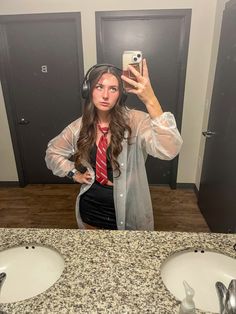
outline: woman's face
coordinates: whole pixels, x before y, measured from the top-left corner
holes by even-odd
[[[118,99],[120,94],[119,91],[119,84],[117,79],[113,74],[109,73],[104,73],[98,81],[93,90],[92,95],[93,102],[98,111],[104,112],[109,111],[114,107]]]

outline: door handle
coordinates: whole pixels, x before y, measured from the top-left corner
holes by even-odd
[[[203,136],[207,137],[205,138],[210,138],[216,134],[216,132],[210,131],[205,131],[201,133],[203,134]]]
[[[22,125],[26,125],[29,124],[30,121],[26,120],[25,118],[21,118],[19,122],[18,123]]]

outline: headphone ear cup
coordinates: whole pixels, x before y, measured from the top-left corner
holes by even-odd
[[[85,79],[82,85],[81,94],[84,99],[88,99],[89,98],[90,90],[90,85],[89,80]]]

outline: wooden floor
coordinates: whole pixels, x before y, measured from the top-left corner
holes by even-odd
[[[49,185],[37,184],[32,184],[23,188],[17,187],[0,187],[0,227],[21,227],[25,228],[29,227],[48,228],[77,228],[74,210],[75,202],[79,189],[79,185],[71,184],[53,184]],[[181,189],[171,190],[170,188],[161,186],[155,187],[150,187],[154,211],[155,225],[155,230],[181,231],[208,232],[209,230],[206,223],[201,214],[197,205],[197,200],[194,191],[190,189]]]

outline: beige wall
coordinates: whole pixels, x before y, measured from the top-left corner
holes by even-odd
[[[0,85],[0,138],[0,181],[17,181],[18,179],[17,173],[16,170],[15,160],[13,152],[10,134],[9,130],[8,123],[6,116],[6,112],[3,97],[1,83]]]
[[[65,12],[80,11],[82,18],[82,28],[84,61],[85,71],[96,62],[96,49],[95,26],[94,11],[117,10],[122,10],[165,9],[171,9],[192,8],[192,16],[187,71],[182,128],[182,134],[184,141],[183,149],[180,154],[177,181],[179,183],[197,183],[200,177],[202,152],[203,146],[201,140],[201,136],[207,99],[210,100],[212,75],[214,71],[214,53],[219,35],[219,21],[221,17],[222,4],[224,0],[171,0],[121,1],[99,0],[101,1],[89,0],[85,1],[71,0],[40,0],[36,1],[30,0],[0,0],[0,14],[19,14],[55,12]],[[0,171],[0,181],[17,180],[17,176],[13,153],[4,105],[3,98],[0,98],[0,123],[1,129],[0,146],[3,151],[3,154],[1,150],[0,161],[1,169],[7,169],[7,171]],[[210,61],[213,56],[213,62]]]

